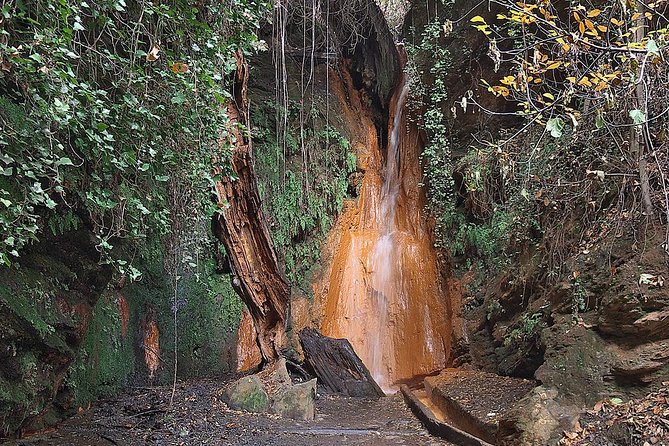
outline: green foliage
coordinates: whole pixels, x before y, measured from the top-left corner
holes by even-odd
[[[546,326],[542,312],[537,312],[532,314],[526,313],[522,314],[521,318],[514,329],[507,333],[504,337],[504,346],[508,346],[520,342],[529,342],[535,340],[540,333]]]
[[[33,0],[4,4],[2,38],[0,42],[0,90],[0,119],[3,129],[0,139],[0,263],[10,264],[27,244],[38,239],[47,225],[54,233],[79,225],[81,220],[93,228],[100,250],[108,254],[117,239],[143,240],[150,233],[164,234],[169,230],[166,184],[176,167],[186,170],[202,196],[201,203],[208,203],[212,179],[212,155],[218,148],[228,119],[223,105],[230,97],[225,80],[235,68],[234,52],[241,48],[248,52],[259,45],[255,33],[262,17],[267,13],[269,4],[253,0],[207,1],[195,4],[184,0],[155,3],[114,0],[94,4],[83,1],[61,2]],[[225,172],[228,163],[225,157],[220,161]]]
[[[572,284],[573,297],[572,298],[572,314],[575,319],[578,313],[586,310],[586,304],[587,292],[580,277],[580,273],[575,273],[571,276],[573,277]]]
[[[332,127],[327,126],[316,107],[312,109],[310,125],[304,129],[305,150],[310,154],[307,166],[303,164],[301,148],[298,143],[299,128],[291,128],[286,138],[287,148],[286,159],[277,142],[270,116],[275,116],[273,103],[256,108],[252,118],[256,138],[255,143],[256,168],[265,216],[268,220],[276,250],[285,267],[287,278],[291,285],[306,295],[311,295],[310,278],[319,261],[323,239],[332,225],[334,216],[340,211],[347,194],[349,174],[356,170],[357,159],[348,141]],[[296,113],[300,104],[290,102],[289,112]]]

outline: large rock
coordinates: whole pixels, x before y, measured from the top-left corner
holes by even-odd
[[[313,420],[315,416],[316,378],[301,384],[293,384],[286,367],[286,358],[282,358],[257,374],[246,376],[234,382],[225,389],[222,396],[223,401],[232,409],[258,413],[274,413],[280,416],[300,420]]]
[[[67,385],[71,365],[76,359],[92,318],[94,306],[106,288],[113,272],[108,265],[100,265],[100,254],[95,248],[97,242],[90,230],[84,228],[56,236],[45,234],[42,241],[26,248],[17,264],[9,268],[2,266],[0,273],[0,415],[0,438],[20,431],[27,432],[42,429],[77,411],[74,395]]]
[[[272,412],[283,417],[299,420],[314,420],[315,414],[316,378],[307,382],[294,385],[281,390],[274,396],[272,404]]]
[[[293,385],[292,380],[287,370],[285,357],[278,360],[264,369],[256,374],[260,379],[269,395],[273,395]]]
[[[570,315],[556,316],[556,322],[552,327],[542,330],[542,342],[546,345],[545,362],[535,373],[535,377],[545,385],[556,389],[560,392],[561,398],[569,399],[571,403],[581,406],[590,406],[616,392],[615,386],[609,378],[611,374],[611,365],[615,360],[615,355],[607,348],[608,343],[595,332],[581,325],[572,325],[570,321]]]
[[[578,419],[579,409],[574,406],[562,406],[556,400],[559,393],[555,390],[540,386],[536,388],[520,401],[511,409],[504,414],[500,420],[495,444],[499,446],[522,446],[555,445],[562,436],[562,432],[566,430],[571,431]]]
[[[270,401],[269,396],[263,385],[262,381],[255,375],[251,375],[242,378],[234,382],[223,394],[223,400],[231,409],[242,410],[249,412],[258,412],[262,413],[268,411],[270,406]]]

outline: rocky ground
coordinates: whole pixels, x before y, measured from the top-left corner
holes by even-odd
[[[177,387],[173,405],[169,407],[171,387],[134,388],[113,399],[101,401],[51,430],[35,434],[26,439],[11,441],[10,445],[38,446],[47,445],[101,445],[249,445],[304,446],[375,445],[439,446],[450,444],[428,434],[410,412],[399,394],[375,400],[321,395],[316,401],[317,412],[315,421],[296,421],[272,415],[252,414],[230,410],[220,399],[222,381],[199,380],[181,383]]]

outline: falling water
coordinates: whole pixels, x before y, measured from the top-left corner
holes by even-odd
[[[396,218],[397,201],[400,184],[399,160],[400,138],[402,115],[409,89],[409,84],[404,74],[399,89],[400,95],[397,101],[387,149],[380,203],[380,236],[377,241],[370,256],[371,264],[371,279],[379,329],[371,335],[370,343],[374,346],[372,352],[372,360],[369,366],[374,379],[383,387],[387,387],[387,378],[384,373],[384,364],[382,339],[389,339],[388,314],[388,298],[394,291],[402,294],[403,290],[395,290],[394,285],[398,277],[401,283],[401,262],[394,237],[398,229]],[[399,296],[401,300],[405,300],[407,296]],[[389,345],[390,350],[394,350],[393,346]]]
[[[369,131],[369,157],[358,203],[340,217],[341,238],[334,252],[327,290],[325,316],[321,328],[326,335],[348,338],[379,385],[388,393],[393,391],[398,382],[419,375],[430,373],[445,366],[448,345],[446,305],[443,301],[435,255],[423,213],[424,199],[419,187],[421,175],[417,137],[407,142],[407,126],[403,114],[410,86],[404,75],[392,100],[388,143],[383,157],[375,139],[376,131]]]

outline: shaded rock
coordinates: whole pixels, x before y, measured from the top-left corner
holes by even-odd
[[[272,404],[272,412],[283,417],[299,420],[313,420],[315,416],[316,379],[309,380],[311,381],[290,386],[281,390],[274,396]]]
[[[520,401],[511,409],[504,414],[500,420],[495,444],[499,446],[521,446],[554,445],[560,440],[563,431],[572,430],[577,420],[580,412],[576,406],[561,406],[556,400],[558,393],[555,389],[548,389],[541,386],[536,388]]]
[[[669,341],[661,341],[642,345],[626,350],[616,346],[611,346],[610,349],[616,356],[612,367],[612,371],[615,377],[621,382],[627,384],[648,384],[654,381],[660,382],[669,377],[669,371],[663,369],[668,368],[669,364]]]
[[[299,336],[305,355],[305,360],[308,366],[311,367],[322,384],[332,391],[349,396],[366,397],[374,397],[383,396],[383,392],[371,376],[368,370],[353,349],[348,340],[344,339],[335,339],[321,335],[318,331],[312,328],[305,328],[300,332]]]
[[[611,365],[615,360],[615,354],[607,348],[608,344],[597,333],[580,325],[571,325],[570,316],[565,316],[556,317],[556,325],[542,331],[542,340],[546,346],[545,361],[535,373],[535,377],[545,385],[558,390],[562,398],[567,399],[572,403],[581,406],[592,406],[598,401],[611,395],[614,390],[614,383],[610,381],[611,371]]]
[[[637,329],[639,333],[644,335],[645,338],[650,339],[663,339],[669,337],[669,308],[661,311],[652,312],[634,321],[633,326]]]
[[[3,269],[0,275],[0,393],[0,438],[22,431],[29,432],[42,429],[65,416],[76,412],[76,406],[66,380],[71,365],[75,362],[93,315],[93,309],[111,278],[112,271],[109,265],[99,265],[100,255],[95,248],[97,242],[92,232],[81,223],[82,229],[55,236],[45,234],[42,241],[31,246],[22,253],[18,265]]]
[[[269,408],[269,396],[265,389],[261,380],[255,374],[242,378],[234,382],[223,394],[223,400],[231,409],[242,410],[249,412],[267,412]]]

